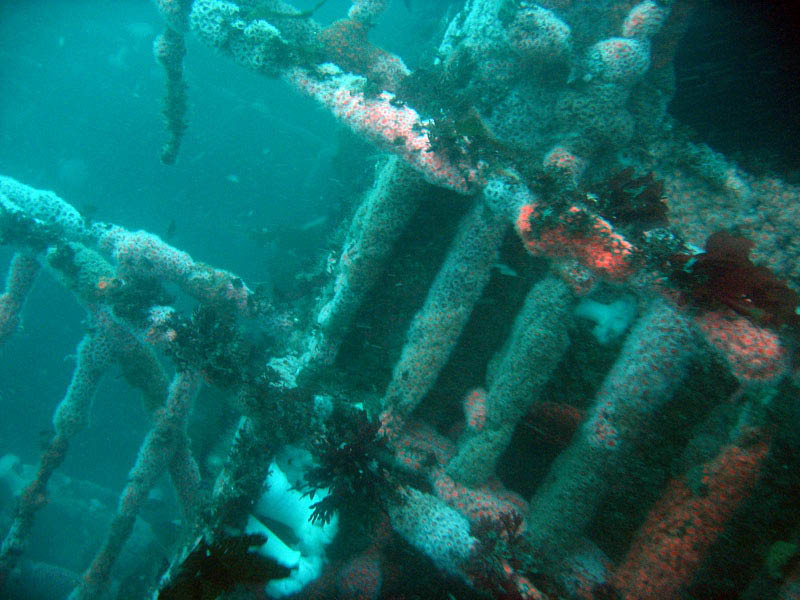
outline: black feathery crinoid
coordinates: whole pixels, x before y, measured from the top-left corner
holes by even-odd
[[[463,567],[474,587],[494,599],[511,600],[523,600],[531,597],[531,585],[544,596],[550,598],[561,598],[567,595],[561,584],[543,571],[538,564],[537,551],[523,533],[523,517],[517,510],[500,513],[499,518],[484,518],[472,524],[470,534],[478,540],[470,559]]]
[[[397,497],[398,479],[390,468],[390,454],[384,438],[379,434],[380,422],[376,419],[370,419],[363,410],[339,406],[333,412],[326,425],[325,431],[314,443],[313,452],[318,464],[306,473],[305,495],[313,499],[316,492],[324,488],[328,490],[329,494],[312,505],[313,512],[310,518],[312,524],[318,520],[328,523],[337,511],[350,513],[354,512],[364,514],[378,509],[384,512],[388,501]]]
[[[633,167],[627,167],[600,185],[599,212],[618,226],[624,226],[636,233],[650,229],[668,226],[668,207],[664,198],[664,185],[662,180],[656,179],[652,172],[636,177]]]
[[[201,370],[209,381],[222,388],[229,388],[249,381],[259,369],[264,353],[263,340],[248,335],[238,322],[235,308],[230,303],[203,303],[196,307],[190,319],[177,315],[172,318],[170,325],[176,333],[175,341],[170,346],[168,351],[179,368],[193,367]]]

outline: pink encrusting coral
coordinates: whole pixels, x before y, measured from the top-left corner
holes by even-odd
[[[563,146],[557,145],[547,152],[543,158],[542,165],[545,172],[555,178],[558,182],[570,187],[575,187],[578,183],[586,167],[586,161]]]
[[[628,84],[633,83],[647,71],[650,65],[649,43],[630,38],[610,38],[597,43],[589,49],[587,57],[587,70],[591,74],[609,82]]]
[[[365,76],[372,84],[391,92],[396,92],[403,81],[411,72],[400,58],[373,45],[368,38],[368,26],[359,20],[345,19],[333,23],[318,34],[317,39],[322,45],[326,59],[337,65],[345,71]]]
[[[372,25],[388,6],[390,0],[354,0],[348,12],[348,18],[362,22],[368,25]]]
[[[393,437],[389,437],[390,446],[394,453],[395,459],[401,467],[419,473],[425,473],[431,464],[440,467],[446,464],[451,459],[455,452],[455,447],[451,441],[426,424],[415,421],[410,421]]]
[[[77,364],[66,394],[56,409],[53,419],[53,425],[57,434],[69,440],[89,423],[91,405],[101,377],[104,375],[116,352],[123,347],[123,330],[115,321],[108,310],[95,310],[91,321],[95,331],[90,335],[85,335],[78,347]]]
[[[540,6],[534,5],[524,7],[517,12],[508,29],[508,35],[512,48],[520,54],[524,59],[548,61],[562,59],[570,49],[570,28],[552,12]]]
[[[494,360],[487,378],[488,393],[477,407],[482,413],[479,429],[469,423],[475,419],[474,408],[466,406],[467,427],[458,441],[458,452],[447,466],[447,473],[460,483],[472,486],[485,485],[495,474],[495,467],[510,443],[516,427],[531,407],[539,401],[546,381],[551,377],[568,346],[567,328],[570,321],[568,312],[572,299],[569,287],[555,277],[546,277],[531,288],[515,321],[509,338]]]
[[[701,313],[695,317],[695,322],[707,341],[726,364],[734,376],[742,383],[767,384],[774,383],[787,374],[789,369],[789,353],[776,332],[757,326],[747,319],[729,309]]]
[[[479,431],[485,426],[487,410],[486,403],[486,390],[481,388],[477,388],[468,392],[463,401],[467,427],[472,430]]]
[[[479,201],[462,220],[445,261],[430,288],[424,304],[414,316],[407,335],[407,342],[393,370],[392,378],[386,389],[383,418],[385,422],[384,432],[391,435],[397,432],[435,382],[441,370],[445,365],[488,281],[496,254],[507,228],[506,222]]]
[[[32,287],[39,269],[39,263],[34,257],[24,253],[16,253],[12,259],[6,279],[5,290],[0,296],[0,344],[16,330],[20,320],[20,314],[26,299]]]
[[[178,31],[184,31],[188,26],[188,14],[191,4],[191,0],[156,0],[156,4],[159,11],[172,28]]]
[[[343,600],[376,600],[381,592],[382,578],[380,550],[372,546],[353,557],[344,565],[340,569],[337,574],[337,597]]]
[[[768,437],[761,434],[723,447],[714,459],[702,465],[699,482],[693,483],[689,473],[670,481],[637,533],[626,556],[614,575],[615,584],[624,600],[649,600],[655,598],[681,598],[681,590],[688,586],[712,545],[719,539],[727,523],[750,494],[756,482],[770,446]]]
[[[412,488],[405,488],[403,492],[402,501],[389,507],[389,516],[393,529],[410,544],[432,560],[436,566],[446,572],[456,575],[461,574],[462,568],[474,550],[477,540],[471,536],[468,520],[459,513],[434,496]]]
[[[41,241],[62,239],[75,240],[82,239],[87,233],[87,223],[78,210],[53,192],[34,188],[24,184],[8,176],[0,175],[0,214],[4,217],[21,218],[25,220],[28,235],[37,235]]]
[[[401,234],[419,203],[425,184],[421,177],[397,157],[393,157],[385,164],[373,185],[365,194],[361,204],[352,221],[341,253],[337,256],[336,271],[332,295],[318,310],[316,319],[327,339],[321,342],[318,353],[325,353],[330,359],[365,296],[375,283],[386,264],[394,243]]]
[[[186,52],[183,34],[177,33],[172,28],[168,28],[154,40],[153,47],[154,56],[164,69],[167,77],[163,111],[169,136],[168,140],[162,150],[161,158],[163,163],[172,165],[176,161],[182,138],[187,126],[186,121],[187,103],[186,84],[183,78],[183,59]]]
[[[585,210],[575,206],[569,208],[561,223],[538,225],[537,221],[541,218],[541,208],[535,204],[527,204],[520,207],[516,222],[517,232],[528,250],[535,255],[573,257],[594,271],[600,272],[613,279],[623,279],[631,274],[632,270],[631,264],[634,248],[623,236],[616,232],[611,224],[604,219],[591,215]],[[582,229],[569,226],[573,223],[583,222],[588,223]]]
[[[430,122],[425,120],[410,106],[396,102],[393,94],[384,91],[373,97],[368,97],[364,91],[365,79],[341,72],[335,65],[328,65],[318,74],[297,68],[289,71],[286,77],[291,84],[320,102],[330,109],[334,115],[358,133],[383,148],[399,154],[431,183],[466,194],[475,188],[481,176],[477,165],[473,165],[466,156],[451,156],[433,148],[429,132]]]
[[[458,512],[463,515],[474,525],[486,520],[496,524],[501,523],[501,515],[515,513],[521,515],[527,514],[529,508],[527,502],[516,494],[504,489],[496,480],[477,487],[470,487],[457,483],[442,470],[434,470],[431,475],[434,491],[437,496]]]
[[[126,277],[154,277],[174,282],[190,295],[196,298],[207,301],[230,301],[243,315],[249,311],[248,299],[251,293],[241,279],[229,272],[211,267],[195,260],[187,253],[171,246],[155,235],[142,231],[132,232],[120,227],[101,224],[94,228],[100,250],[111,256],[118,266],[118,275],[122,280]]]
[[[565,559],[579,541],[611,483],[610,473],[619,478],[638,441],[651,428],[653,415],[671,399],[684,376],[695,346],[688,320],[662,301],[656,301],[632,328],[619,355],[600,388],[586,419],[570,445],[551,465],[549,478],[537,491],[531,501],[531,506],[536,508],[529,514],[529,536],[536,547],[545,549],[555,562]]]
[[[668,15],[668,11],[657,3],[651,0],[647,0],[633,7],[626,17],[622,27],[622,36],[636,38],[643,37],[649,37],[659,32],[663,25]]]

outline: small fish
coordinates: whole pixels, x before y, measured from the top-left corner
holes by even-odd
[[[280,234],[279,230],[272,228],[262,227],[264,228],[252,228],[247,230],[246,233],[247,237],[261,247],[265,247],[276,240]]]
[[[512,268],[508,265],[504,263],[500,262],[496,262],[491,266],[501,275],[511,277],[520,277],[518,273]]]
[[[328,219],[328,215],[322,215],[311,220],[305,223],[298,228],[301,232],[307,231],[314,228],[325,224]]]
[[[235,184],[239,184],[240,183],[240,179],[238,175],[234,174],[229,174],[224,178],[228,181]]]
[[[165,235],[165,240],[170,240],[174,236],[176,232],[177,226],[175,219],[171,219],[168,225]]]

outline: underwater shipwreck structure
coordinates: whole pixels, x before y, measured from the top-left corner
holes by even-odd
[[[0,178],[0,242],[15,249],[0,302],[0,341],[14,334],[36,276],[54,277],[85,308],[91,326],[77,347],[75,374],[53,416],[53,430],[34,478],[24,484],[0,553],[0,586],[17,586],[31,528],[71,442],[87,425],[98,381],[114,364],[141,394],[153,422],[122,492],[107,537],[69,597],[77,599],[115,597],[114,565],[157,478],[169,474],[182,510],[182,530],[166,568],[154,563],[147,593],[159,598],[214,598],[244,587],[299,598],[637,598],[727,597],[708,580],[754,597],[800,598],[796,508],[776,474],[798,467],[796,340],[800,275],[800,190],[777,179],[751,176],[708,147],[688,141],[665,110],[676,88],[672,62],[692,7],[688,1],[468,0],[449,24],[433,61],[415,71],[367,39],[389,0],[356,0],[342,20],[325,27],[283,1],[157,0],[166,25],[153,48],[168,77],[165,107],[169,137],[161,156],[167,164],[178,159],[188,98],[182,72],[185,35],[192,35],[248,68],[315,99],[349,129],[387,154],[353,216],[341,228],[329,271],[293,331],[280,335],[263,357],[245,333],[279,318],[271,298],[232,273],[198,261],[152,234],[85,219],[67,200],[7,177]],[[224,462],[208,481],[200,474],[186,427],[200,387],[216,386],[241,416]],[[754,544],[753,529],[775,532]]]

